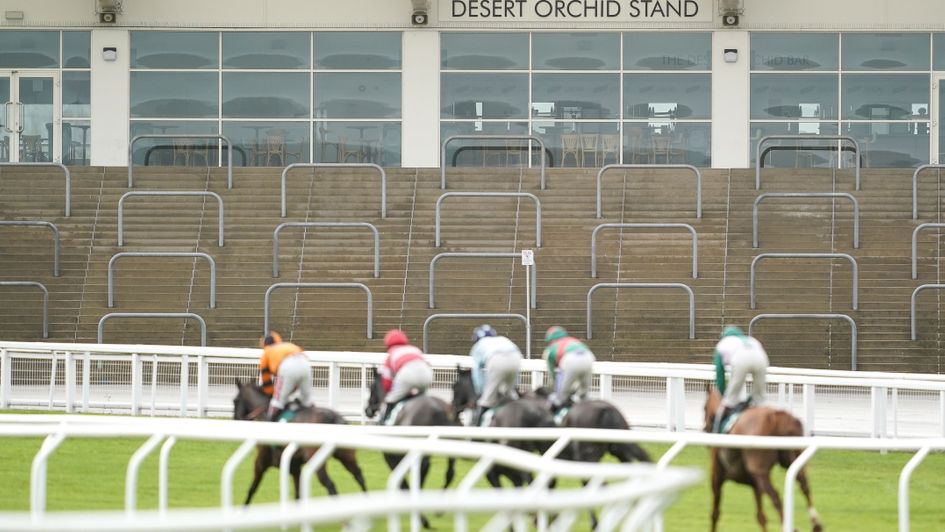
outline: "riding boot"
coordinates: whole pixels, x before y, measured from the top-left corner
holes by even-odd
[[[378,422],[379,425],[385,425],[387,421],[388,416],[393,407],[393,403],[384,403],[384,406],[381,412]]]
[[[283,409],[275,407],[271,407],[267,414],[267,421],[274,422],[278,422],[283,411]]]
[[[725,420],[733,411],[732,407],[726,406],[720,406],[716,413],[713,425],[713,433],[722,433],[722,425]]]
[[[477,426],[475,427],[481,426],[482,421],[485,414],[488,411],[489,407],[480,405],[477,408],[472,421],[472,426]]]

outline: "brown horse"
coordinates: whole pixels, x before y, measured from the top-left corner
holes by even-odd
[[[768,494],[783,523],[783,510],[780,496],[770,481],[770,473],[776,463],[787,469],[800,453],[794,450],[739,449],[731,448],[711,448],[711,485],[713,493],[713,507],[711,519],[711,531],[716,530],[720,512],[721,488],[724,481],[729,480],[752,487],[756,504],[756,518],[762,530],[766,530],[767,521],[763,508],[763,495]],[[755,407],[744,411],[736,421],[730,432],[732,434],[756,436],[803,436],[802,423],[788,412],[767,407]],[[798,471],[797,480],[806,499],[813,532],[819,532],[823,529],[813,505],[805,470]],[[715,414],[721,402],[721,396],[716,389],[707,390],[707,400],[705,404],[705,431],[711,433]]]

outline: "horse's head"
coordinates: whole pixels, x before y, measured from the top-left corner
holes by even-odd
[[[705,388],[706,394],[706,400],[704,408],[704,432],[712,432],[713,429],[715,416],[721,403],[721,395],[717,389],[711,387],[707,381]]]
[[[381,376],[377,369],[378,368],[372,368],[372,383],[370,386],[370,393],[367,404],[365,408],[365,415],[370,418],[374,417],[380,409],[382,403],[386,395],[381,382]]]
[[[234,407],[234,420],[253,420],[261,416],[267,411],[270,399],[253,381],[243,381],[238,378],[236,378],[237,394],[233,401]]]
[[[477,399],[470,369],[464,369],[457,365],[457,377],[452,387],[453,394],[452,405],[454,416],[458,416],[465,409],[474,407]]]

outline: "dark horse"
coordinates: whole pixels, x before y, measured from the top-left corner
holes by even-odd
[[[508,401],[496,410],[489,426],[493,427],[544,428],[556,427],[546,399],[530,396]],[[457,378],[453,385],[453,395],[452,404],[457,420],[463,410],[476,407],[477,395],[472,381],[471,370],[457,367]],[[505,475],[517,488],[531,482],[531,474],[506,466],[498,465],[492,467],[487,474],[487,479],[493,487],[500,488],[500,478]],[[552,444],[547,441],[522,440],[505,442],[508,446],[529,452],[545,453]]]
[[[619,410],[611,403],[601,400],[587,400],[574,404],[561,423],[561,427],[610,429],[621,430],[629,430],[630,426]],[[631,462],[635,460],[643,462],[651,462],[650,456],[642,448],[631,442],[600,443],[575,441],[570,447],[565,457],[578,461],[597,462],[608,452],[621,462]]]
[[[437,397],[425,393],[404,399],[403,407],[398,411],[393,424],[411,426],[450,426],[455,425],[449,404]],[[373,368],[373,380],[365,413],[369,417],[374,417],[382,407],[386,393],[382,385],[380,374]],[[448,456],[444,489],[451,485],[455,472],[455,458]],[[391,470],[395,468],[405,455],[396,453],[384,453],[384,458]],[[430,467],[430,461],[428,456],[424,456],[421,461],[420,476],[420,487],[422,488]],[[425,516],[421,515],[422,524],[424,528],[430,528],[429,522]],[[405,477],[400,485],[402,489],[409,489]]]
[[[265,415],[269,407],[270,397],[266,394],[254,383],[235,380],[239,392],[234,400],[234,420],[250,420],[265,419]],[[249,505],[268,467],[279,467],[283,447],[262,444],[257,446],[257,453],[254,465],[254,477],[243,505]],[[299,409],[291,422],[302,423],[347,424],[342,416],[336,412],[327,408],[311,407]],[[368,491],[353,449],[336,449],[333,455],[352,475],[363,491]],[[296,500],[300,497],[299,485],[302,465],[312,457],[318,448],[301,448],[291,460],[290,469],[293,478]],[[317,470],[317,477],[331,496],[338,493],[334,483],[328,475],[324,464]]]
[[[784,450],[712,448],[710,452],[712,465],[711,480],[713,499],[711,529],[716,530],[719,514],[722,484],[727,480],[750,486],[753,490],[756,504],[756,518],[762,530],[766,530],[766,518],[763,508],[763,495],[768,494],[783,521],[783,510],[780,497],[770,480],[770,472],[776,463],[787,469],[800,453],[795,450]],[[803,436],[802,423],[788,412],[767,407],[755,407],[744,411],[736,421],[730,432],[732,434],[760,436]],[[818,515],[813,505],[805,470],[798,471],[797,480],[806,499],[812,528],[816,532],[823,530]],[[707,400],[705,406],[705,432],[711,432],[715,415],[722,398],[716,389],[707,390]]]

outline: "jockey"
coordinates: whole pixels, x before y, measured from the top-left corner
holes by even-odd
[[[398,329],[392,329],[385,336],[384,340],[388,355],[384,364],[379,370],[382,385],[385,391],[385,408],[380,418],[382,424],[395,404],[409,396],[425,392],[433,382],[433,371],[420,349],[409,344],[406,334]]]
[[[769,363],[767,355],[761,344],[755,338],[745,335],[741,329],[735,326],[728,326],[722,331],[720,340],[715,347],[714,362],[716,370],[716,386],[723,395],[720,408],[715,417],[714,431],[719,432],[723,420],[731,413],[742,410],[750,405],[759,406],[765,401],[766,373]],[[751,395],[748,401],[743,401],[746,378],[750,372],[753,382]],[[731,367],[731,380],[726,384],[725,366]]]
[[[267,416],[270,421],[278,421],[279,417],[286,405],[288,397],[295,391],[299,391],[301,403],[307,407],[315,406],[312,390],[312,372],[302,348],[293,343],[283,341],[279,333],[273,330],[260,341],[260,346],[263,350],[259,363],[260,373],[260,381],[263,391],[271,395],[270,407]]]
[[[473,360],[472,377],[474,387],[479,398],[477,402],[479,407],[472,424],[478,425],[484,413],[489,409],[518,398],[516,387],[522,358],[521,352],[514,342],[503,336],[498,336],[496,331],[489,325],[485,324],[475,328],[473,335],[473,345],[469,353]]]
[[[547,361],[549,373],[555,375],[555,389],[551,397],[552,405],[556,410],[570,403],[572,397],[576,396],[580,400],[585,399],[591,384],[592,376],[592,365],[595,360],[594,355],[584,343],[569,335],[565,329],[559,326],[552,326],[546,331],[545,339],[548,345],[544,351],[543,356]]]

